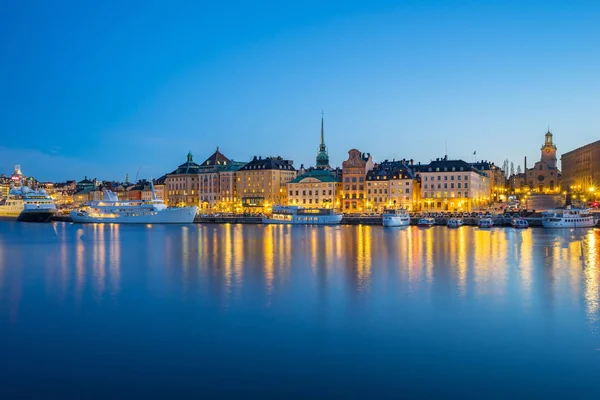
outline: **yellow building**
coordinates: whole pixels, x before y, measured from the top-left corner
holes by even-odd
[[[490,180],[486,175],[463,160],[449,160],[445,157],[436,160],[427,165],[418,166],[421,183],[421,193],[422,211],[469,211],[487,206],[491,202],[490,191]]]
[[[348,153],[349,155],[348,159],[342,163],[342,175],[343,179],[342,202],[343,212],[348,213],[359,213],[365,211],[367,198],[366,193],[366,178],[367,174],[374,166],[370,153],[362,153],[356,149],[352,149]]]
[[[401,208],[411,211],[419,210],[420,204],[420,183],[415,172],[406,161],[388,161],[386,160],[367,173],[367,210],[374,212],[382,212],[386,209],[394,209]]]
[[[199,184],[199,179],[198,175],[200,166],[193,161],[193,154],[189,152],[185,163],[181,164],[178,168],[166,176],[165,181],[165,185],[167,193],[168,204],[172,206],[180,205],[199,206],[199,196],[198,192]]]
[[[241,205],[244,210],[250,212],[263,212],[267,208],[275,204],[285,204],[287,197],[286,189],[285,185],[296,177],[296,171],[291,160],[285,160],[280,157],[268,157],[264,158],[255,156],[251,161],[239,169],[236,174],[237,180],[237,197],[241,199]]]
[[[334,173],[326,169],[315,169],[307,170],[304,174],[298,176],[293,180],[287,184],[288,202],[289,205],[298,205],[307,208],[332,208],[339,209],[341,205],[342,182]]]

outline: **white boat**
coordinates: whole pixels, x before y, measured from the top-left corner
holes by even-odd
[[[422,218],[418,220],[418,226],[425,227],[427,227],[434,226],[436,223],[435,219],[430,217],[425,217],[427,218]]]
[[[484,218],[479,219],[478,223],[478,227],[481,228],[491,228],[494,224],[492,219],[488,217],[484,217]]]
[[[193,222],[197,212],[197,206],[179,207],[167,207],[163,200],[157,199],[154,193],[154,189],[152,186],[152,200],[120,201],[115,193],[109,190],[105,191],[102,201],[94,201],[87,203],[77,210],[71,211],[70,216],[74,223],[107,223],[130,224],[167,224],[171,223],[176,224],[189,223]]]
[[[526,229],[530,226],[529,225],[528,221],[522,218],[514,218],[511,222],[511,226],[518,229]]]
[[[393,210],[387,210],[382,214],[383,226],[386,227],[393,227],[406,226],[410,225],[410,217],[404,209],[397,209]]]
[[[463,225],[463,220],[460,218],[450,218],[447,222],[447,227],[450,228],[457,228]]]
[[[317,208],[303,208],[299,206],[281,206],[275,205],[272,209],[272,213],[267,216],[263,216],[262,221],[265,224],[276,224],[323,225],[327,225],[340,224],[342,219],[342,214],[336,213],[333,209]]]
[[[597,221],[591,213],[589,209],[568,206],[564,209],[557,209],[542,213],[542,225],[546,228],[583,228],[594,227],[597,223]]]
[[[0,218],[10,219],[14,219],[25,222],[49,222],[56,211],[56,207],[52,198],[48,196],[44,189],[34,190],[26,186],[16,188],[12,186],[7,197],[0,202]]]

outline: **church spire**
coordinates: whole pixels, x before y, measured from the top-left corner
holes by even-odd
[[[325,146],[324,139],[324,114],[322,110],[321,131],[321,148],[322,152]]]
[[[316,167],[322,169],[329,169],[329,159],[324,139],[324,121],[323,112],[322,110],[321,129],[321,139],[318,153],[316,159]]]

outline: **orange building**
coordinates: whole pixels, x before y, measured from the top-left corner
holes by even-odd
[[[343,190],[342,194],[343,202],[343,212],[350,213],[356,213],[366,211],[366,177],[368,172],[373,169],[374,165],[370,153],[362,153],[356,149],[352,149],[348,152],[349,156],[348,159],[342,163],[342,168]]]

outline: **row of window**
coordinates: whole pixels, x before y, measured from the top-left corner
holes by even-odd
[[[465,192],[458,191],[457,193],[456,191],[456,196],[454,192],[450,192],[450,197],[452,198],[456,197],[461,198],[463,197],[465,198],[469,198],[469,194],[466,190]],[[434,198],[432,197],[442,198],[442,192],[431,192],[431,197]],[[423,194],[423,198],[428,198],[429,193],[428,192],[424,192]],[[448,198],[448,192],[443,192],[443,196],[444,198]]]
[[[349,178],[351,177],[345,177],[344,180],[344,182],[351,182],[356,183],[358,179],[358,182],[364,182],[364,178],[362,177],[355,177]]]
[[[444,183],[443,186],[443,188],[447,189],[448,187],[448,183]],[[467,189],[468,189],[468,183],[465,182],[464,184],[464,188]],[[434,184],[430,184],[429,188],[434,189],[435,187],[435,185]],[[454,183],[450,183],[450,187],[452,190],[455,186],[454,185]],[[457,188],[461,189],[461,183],[457,183]],[[441,189],[441,183],[438,183],[437,186],[438,189]],[[424,184],[424,189],[426,189],[428,188],[427,184]]]
[[[364,185],[358,185],[358,189],[357,190],[357,185],[345,185],[344,189],[348,191],[349,190],[355,190],[353,191],[360,190],[360,191],[364,190]]]
[[[313,195],[313,191],[309,189],[308,193],[309,197]],[[302,191],[302,196],[306,196],[307,195],[307,191],[305,190]],[[327,191],[326,190],[322,190],[322,194],[324,197],[327,193]],[[293,196],[294,191],[290,190],[289,192],[289,196]],[[299,192],[297,189],[295,192],[295,196],[299,196]],[[331,196],[333,191],[329,189],[328,194],[330,196]],[[317,190],[315,190],[315,195],[319,196],[319,191]]]
[[[429,177],[431,181],[436,180],[436,178],[435,176],[431,176],[431,177],[426,176],[425,175],[424,180],[427,181]],[[462,176],[461,175],[457,175],[456,178],[456,180],[461,180]],[[450,179],[451,181],[455,180],[455,176],[451,174]],[[448,176],[446,174],[443,178],[443,180],[447,181],[448,180]],[[469,175],[464,175],[464,179],[465,181],[468,180]],[[440,175],[437,176],[437,181],[438,181],[442,180]]]

